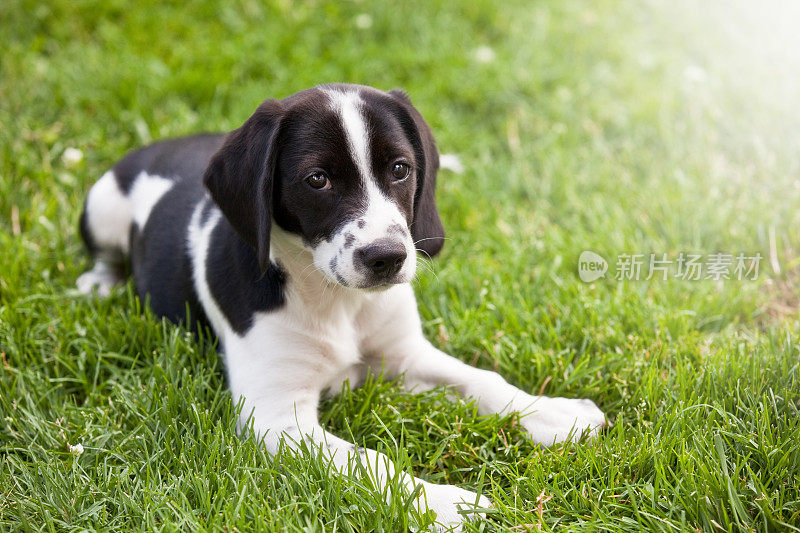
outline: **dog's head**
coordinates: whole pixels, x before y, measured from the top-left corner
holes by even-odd
[[[206,169],[204,183],[223,213],[242,238],[254,247],[262,270],[266,270],[270,260],[270,236],[273,224],[299,237],[303,247],[311,252],[316,268],[337,284],[364,289],[379,288],[410,281],[415,271],[417,250],[434,257],[443,246],[444,232],[435,204],[434,191],[439,158],[430,129],[403,91],[384,92],[364,86],[334,84],[303,91],[281,101],[266,100],[240,128],[231,132]]]

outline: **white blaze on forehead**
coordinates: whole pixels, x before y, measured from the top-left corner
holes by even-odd
[[[362,101],[358,93],[351,91],[345,92],[334,90],[324,90],[330,99],[332,109],[340,115],[351,155],[362,177],[366,182],[370,182],[370,160],[368,152],[369,135],[365,121],[361,112]]]

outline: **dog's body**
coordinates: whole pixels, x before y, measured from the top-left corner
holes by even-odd
[[[366,462],[380,486],[393,472],[391,463],[377,452],[356,447],[326,432],[317,421],[317,403],[323,390],[337,391],[345,379],[356,387],[370,371],[392,377],[404,374],[404,388],[418,390],[445,385],[477,400],[480,413],[522,412],[521,422],[535,441],[546,444],[597,432],[605,419],[592,401],[532,396],[512,386],[493,372],[475,369],[437,350],[423,336],[411,283],[415,270],[417,249],[432,257],[441,249],[444,235],[433,196],[439,159],[430,130],[404,93],[349,85],[330,85],[304,91],[281,101],[267,100],[242,127],[226,136],[204,135],[153,144],[126,157],[96,183],[88,195],[80,230],[97,264],[77,281],[80,290],[104,293],[121,280],[120,266],[129,259],[138,294],[159,314],[179,323],[187,318],[210,325],[219,338],[233,399],[244,401],[241,423],[251,420],[254,430],[273,453],[282,442],[293,446],[306,439],[328,453],[339,472],[347,472],[350,461]],[[422,484],[424,497],[419,505],[436,511],[438,524],[458,527],[460,502],[487,506],[489,501],[457,487],[430,484],[401,473],[409,489]]]

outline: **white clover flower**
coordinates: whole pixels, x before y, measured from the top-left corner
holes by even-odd
[[[68,443],[68,448],[71,453],[76,456],[79,456],[84,453],[84,447],[79,443],[74,445],[69,445]]]
[[[69,147],[64,150],[61,158],[63,163],[68,167],[75,167],[83,160],[84,156],[82,150],[73,147]]]
[[[454,154],[440,154],[440,168],[449,170],[457,174],[462,174],[464,170],[464,167],[458,155]]]
[[[487,46],[479,46],[474,52],[474,56],[477,61],[481,63],[489,63],[495,60],[496,55],[494,51],[491,47]]]
[[[360,29],[368,29],[372,26],[373,22],[372,18],[369,14],[365,13],[360,13],[355,19],[355,25]]]

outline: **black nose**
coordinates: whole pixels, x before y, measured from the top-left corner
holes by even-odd
[[[377,276],[384,278],[388,278],[395,275],[402,267],[407,256],[406,249],[403,243],[387,239],[381,239],[356,251],[357,256],[362,264],[372,273]]]

